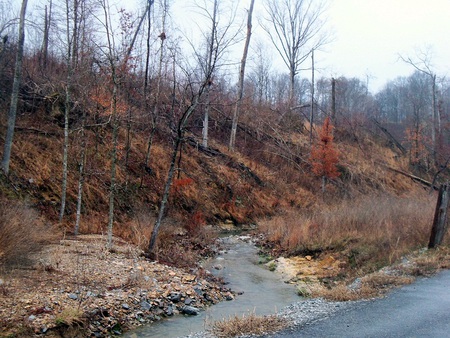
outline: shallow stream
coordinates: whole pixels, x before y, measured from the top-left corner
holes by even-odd
[[[129,338],[145,337],[160,338],[175,338],[206,330],[213,321],[220,320],[236,315],[246,314],[254,312],[258,315],[272,314],[284,307],[292,303],[300,300],[293,286],[282,282],[278,276],[259,263],[258,249],[243,237],[231,236],[222,239],[225,250],[214,258],[204,263],[204,267],[215,275],[223,278],[229,288],[240,295],[236,295],[235,299],[231,301],[224,301],[208,308],[196,316],[188,316],[178,315],[139,328],[124,335]]]

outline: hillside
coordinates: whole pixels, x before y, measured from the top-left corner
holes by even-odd
[[[212,115],[213,126],[209,147],[202,146],[193,121],[177,158],[176,175],[171,190],[163,228],[182,228],[181,233],[195,236],[201,228],[208,224],[225,224],[237,226],[257,223],[261,220],[288,213],[311,215],[319,211],[350,204],[377,196],[381,198],[414,198],[425,188],[410,178],[390,169],[409,172],[408,158],[391,147],[381,134],[377,136],[366,124],[354,129],[345,126],[335,130],[335,145],[339,152],[338,168],[341,175],[327,184],[325,194],[321,190],[321,178],[315,177],[311,169],[309,140],[306,125],[304,131],[275,129],[266,122],[271,116],[261,117],[261,121],[253,121],[245,114],[239,127],[237,151],[231,153],[227,148],[228,120],[221,115]],[[107,232],[111,158],[111,126],[107,117],[87,116],[88,120],[96,120],[81,133],[81,112],[71,118],[69,150],[67,200],[63,224],[57,225],[61,198],[63,131],[61,120],[62,108],[55,110],[55,103],[49,104],[45,98],[31,109],[25,109],[28,101],[24,101],[24,110],[18,117],[9,178],[2,177],[2,198],[14,201],[38,212],[44,223],[57,226],[57,233],[72,233],[75,221],[78,188],[80,155],[84,144],[86,148],[86,157],[80,232],[86,234],[99,234]],[[161,122],[154,136],[149,163],[144,165],[149,130],[143,117],[137,117],[127,131],[124,116],[119,133],[114,235],[145,247],[155,220],[164,187],[171,156],[171,131]],[[4,126],[0,135],[4,137]]]
[[[295,270],[293,279],[300,285],[313,278],[321,285],[318,295],[342,300],[378,294],[363,287],[360,293],[342,291],[357,277],[372,273],[427,245],[437,194],[429,187],[433,171],[411,166],[408,155],[401,152],[376,126],[365,120],[353,126],[343,124],[334,129],[331,141],[338,152],[337,177],[324,181],[314,173],[307,123],[275,123],[278,112],[262,111],[257,120],[246,110],[239,125],[236,150],[230,151],[227,145],[230,121],[220,110],[210,116],[211,129],[208,147],[202,145],[197,113],[191,121],[176,156],[176,169],[157,244],[156,261],[145,259],[144,254],[159,210],[173,150],[174,135],[169,116],[162,114],[153,136],[149,162],[144,162],[152,127],[144,115],[120,115],[118,128],[116,184],[114,203],[114,245],[108,250],[104,236],[107,232],[111,175],[113,124],[99,102],[94,112],[80,104],[70,116],[68,159],[67,201],[63,221],[58,220],[61,203],[64,134],[63,107],[57,98],[34,93],[30,96],[23,95],[17,122],[9,175],[0,178],[0,250],[1,269],[0,288],[5,319],[1,322],[4,332],[25,336],[44,332],[54,336],[82,335],[87,331],[106,336],[117,331],[184,311],[182,306],[171,298],[174,292],[202,307],[232,297],[232,293],[197,266],[199,258],[215,254],[212,245],[220,230],[235,231],[250,229],[268,260],[282,255],[292,257],[291,262],[307,262],[309,272],[311,259],[320,266],[325,262],[334,262],[334,268],[313,277],[307,273],[303,280]],[[74,237],[81,153],[85,152],[82,204],[78,237]],[[430,264],[435,268],[448,264],[448,252],[444,250],[409,273],[422,274]],[[373,289],[386,288],[385,283],[397,284],[398,280],[374,277],[363,281]],[[140,287],[160,291],[138,297],[134,295]],[[315,126],[313,148],[320,140],[320,123]],[[197,285],[206,285],[203,298],[194,296]],[[141,319],[143,301],[153,305]],[[2,119],[0,139],[4,140],[5,123]],[[138,299],[131,304],[123,302],[128,296]],[[175,284],[166,278],[168,274],[181,282]],[[445,179],[445,175],[439,175],[435,186]],[[25,281],[32,281],[34,287],[30,290]],[[138,110],[128,102],[134,114]]]

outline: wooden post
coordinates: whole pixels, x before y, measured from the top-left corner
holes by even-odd
[[[441,185],[439,192],[435,213],[431,234],[429,243],[427,248],[434,248],[441,244],[444,235],[447,227],[447,213],[449,202],[449,187],[448,183]]]

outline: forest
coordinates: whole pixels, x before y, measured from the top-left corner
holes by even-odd
[[[84,234],[103,234],[109,248],[117,237],[139,246],[147,257],[180,266],[191,266],[199,254],[207,254],[211,227],[218,226],[232,230],[257,227],[273,254],[286,252],[292,255],[342,250],[356,269],[374,270],[427,243],[435,206],[436,190],[449,178],[450,144],[450,81],[433,70],[431,54],[424,50],[402,59],[411,66],[411,75],[390,81],[378,93],[370,93],[366,79],[315,76],[314,52],[329,42],[329,33],[323,30],[327,2],[307,0],[264,2],[262,18],[253,15],[254,0],[242,8],[237,1],[196,1],[190,8],[201,20],[191,24],[195,38],[178,28],[171,15],[176,5],[170,0],[150,0],[127,10],[107,0],[50,0],[31,3],[1,2],[0,33],[0,130],[2,169],[0,183],[2,264],[15,264],[43,241],[56,237]],[[267,51],[275,52],[281,61],[274,66]],[[251,33],[256,19],[260,36]]]

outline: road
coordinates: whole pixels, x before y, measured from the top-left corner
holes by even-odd
[[[336,313],[329,318],[298,328],[294,331],[280,333],[270,336],[271,338],[310,337],[390,337],[450,337],[450,271],[446,270],[430,278],[422,278],[412,284],[393,291],[385,298],[364,302],[359,302],[348,309]]]

